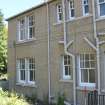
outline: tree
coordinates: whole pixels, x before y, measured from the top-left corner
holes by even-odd
[[[4,23],[3,19],[3,15],[1,11],[0,12],[0,72],[4,72],[7,71],[7,29],[5,24]]]

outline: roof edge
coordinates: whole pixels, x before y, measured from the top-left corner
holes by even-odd
[[[40,8],[41,7],[45,5],[47,4],[45,3],[49,3],[53,1],[54,0],[49,0],[49,1],[41,3],[41,4],[34,6],[33,7],[26,10],[17,14],[6,19],[4,20],[8,21],[16,17],[26,13],[33,10],[34,9]]]

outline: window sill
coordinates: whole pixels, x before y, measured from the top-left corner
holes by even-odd
[[[105,89],[102,89],[101,92],[105,93]]]
[[[85,90],[85,89],[89,91],[93,91],[97,89],[94,87],[89,86],[91,87],[87,86],[89,87],[82,86],[79,86],[78,88],[77,86],[77,90]]]
[[[58,22],[53,24],[54,26],[59,25],[60,25],[64,22],[62,21],[63,22]]]
[[[93,16],[92,14],[89,14],[84,16],[78,17],[74,17],[76,18],[66,20],[66,24],[68,22],[70,22],[78,20],[87,18]],[[54,26],[59,25],[63,23],[63,20],[62,22],[58,22],[53,24]]]
[[[26,83],[28,84],[24,83],[16,83],[17,86],[28,87],[36,87],[37,89],[37,85],[36,84],[32,84]]]
[[[68,78],[68,80],[64,79],[60,79],[59,82],[71,83],[73,83],[73,80],[69,80]]]
[[[78,17],[73,18],[75,19],[69,19],[65,22],[70,22],[78,20],[87,18],[92,16],[92,14],[89,14],[84,16]]]
[[[103,17],[99,16],[96,20],[96,22],[99,21],[105,20],[105,16],[101,16]]]
[[[36,38],[32,38],[34,39],[29,39],[21,41],[17,41],[16,44],[16,45],[21,44],[27,43],[31,42],[36,41]]]

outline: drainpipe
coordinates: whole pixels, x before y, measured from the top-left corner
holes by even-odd
[[[64,34],[64,48],[65,54],[66,54],[72,57],[73,61],[73,84],[74,92],[73,90],[74,98],[74,105],[76,105],[76,81],[75,76],[76,78],[75,73],[75,56],[69,52],[67,50],[67,32],[66,28],[67,30],[66,23],[66,19],[65,6],[65,1],[67,0],[62,0],[63,12],[63,20]]]
[[[93,18],[94,32],[94,36],[96,40],[97,54],[97,62],[98,76],[98,92],[100,95],[100,89],[101,91],[100,86],[100,58],[99,53],[100,55],[99,44],[99,40],[97,36],[96,22],[96,17],[95,12],[96,14],[95,9],[95,2],[96,1],[92,0],[92,4],[93,14]]]
[[[48,5],[47,1],[45,1],[47,9],[47,24],[48,30],[47,28],[48,34],[48,92],[49,90],[48,95],[49,99],[48,100],[50,104],[51,102],[51,77],[50,64],[50,26],[49,13],[49,3]]]

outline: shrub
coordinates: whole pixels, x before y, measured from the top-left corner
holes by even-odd
[[[1,88],[0,91],[0,105],[29,105],[25,100],[24,98],[19,96],[15,93],[10,93],[6,91],[4,92]]]
[[[62,95],[59,94],[58,97],[57,101],[57,105],[65,105],[64,102],[65,98],[64,94]]]

